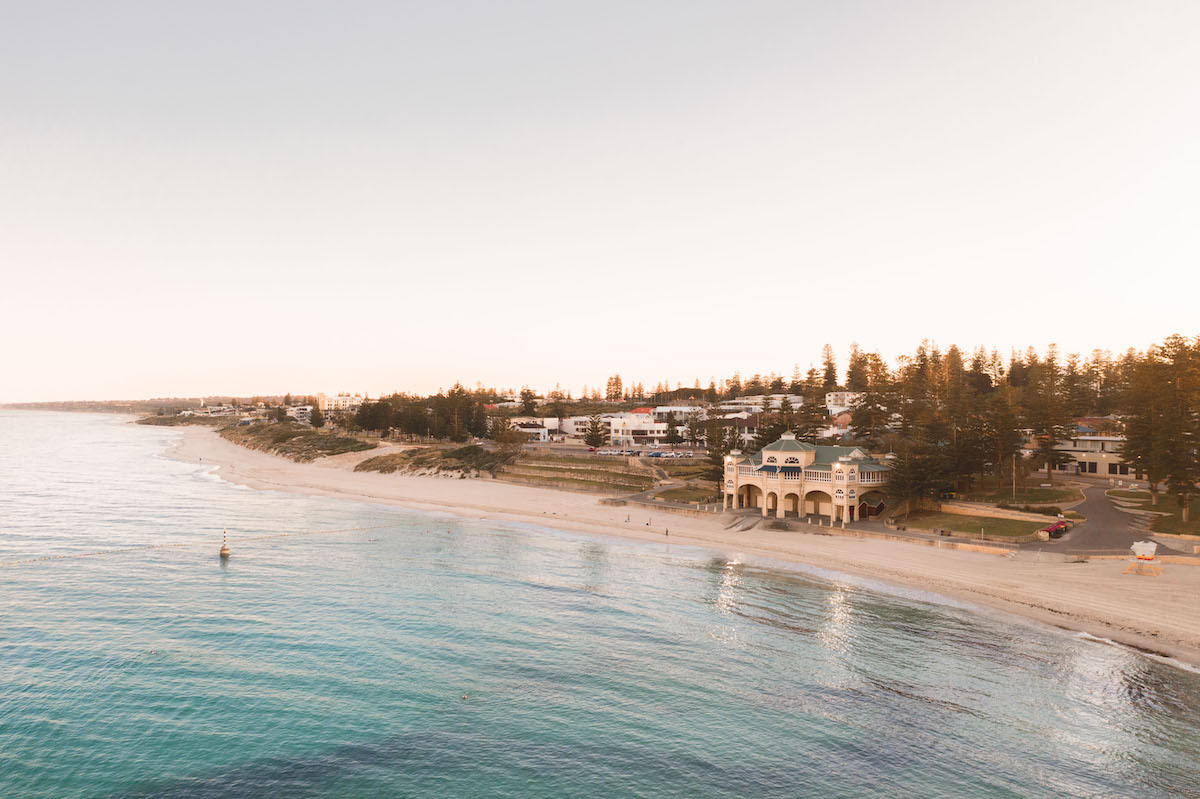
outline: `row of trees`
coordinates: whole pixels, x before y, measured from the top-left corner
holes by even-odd
[[[368,399],[351,415],[342,415],[335,420],[342,426],[383,433],[395,430],[412,437],[429,437],[461,442],[473,436],[482,437],[489,435],[490,427],[486,406],[502,400],[494,390],[481,388],[470,390],[458,383],[448,391],[428,397],[399,393],[372,401]]]
[[[825,344],[820,365],[803,371],[796,364],[789,378],[779,373],[755,374],[745,379],[739,372],[726,379],[711,379],[705,389],[698,378],[692,387],[686,387],[677,381],[673,390],[669,381],[660,381],[652,391],[646,391],[640,382],[627,386],[619,374],[609,377],[604,392],[584,390],[582,397],[612,401],[667,401],[679,398],[702,399],[713,402],[745,396],[786,393],[806,396],[835,390],[866,391],[881,368],[887,369],[879,353],[865,351],[855,343],[850,346],[843,380],[837,357],[830,345]],[[1108,351],[1096,349],[1090,355],[1070,354],[1064,358],[1054,354],[1063,382],[1064,400],[1070,413],[1080,416],[1090,414],[1104,416],[1117,411],[1123,374],[1135,352],[1131,350],[1116,357]],[[997,350],[978,348],[968,353],[958,350],[958,356],[995,386],[1004,383],[1015,389],[1026,388],[1034,378],[1043,359],[1032,347],[1023,352],[1012,351],[1006,360]],[[928,343],[921,346],[931,355],[938,349]]]
[[[1178,498],[1182,522],[1190,521],[1190,504],[1200,480],[1200,457],[1197,449],[1200,444],[1200,339],[1189,340],[1176,335],[1132,359],[1124,387],[1122,410],[1126,440],[1123,452],[1124,461],[1149,478],[1152,505],[1158,503],[1158,483],[1164,483],[1169,492]]]
[[[1200,478],[1197,445],[1200,429],[1200,342],[1175,335],[1143,352],[1130,350],[1116,360],[1101,353],[1084,362],[1073,355],[1063,359],[1052,345],[1043,357],[1032,351],[1002,368],[978,352],[967,362],[954,346],[944,353],[926,344],[892,370],[869,370],[863,397],[853,416],[854,433],[868,442],[896,452],[888,492],[903,498],[918,499],[978,482],[987,474],[1016,481],[1025,465],[1046,468],[1046,480],[1053,482],[1054,469],[1073,458],[1055,446],[1072,435],[1074,420],[1087,415],[1106,432],[1120,432],[1126,437],[1122,459],[1133,473],[1147,476],[1153,493],[1162,482],[1179,499],[1182,520],[1188,521],[1190,499]],[[1028,463],[1019,456],[1027,435],[1035,451]],[[1100,418],[1114,413],[1120,420]]]

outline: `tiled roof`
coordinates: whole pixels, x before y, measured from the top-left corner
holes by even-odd
[[[761,451],[793,451],[810,452],[818,448],[808,443],[792,439],[782,439],[782,438],[764,447]]]

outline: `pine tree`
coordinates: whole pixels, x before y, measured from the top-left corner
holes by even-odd
[[[1073,460],[1070,454],[1058,449],[1058,445],[1068,437],[1070,432],[1070,420],[1062,390],[1062,381],[1058,368],[1055,349],[1052,345],[1044,362],[1039,362],[1032,351],[1027,354],[1026,361],[1030,364],[1028,390],[1023,394],[1027,425],[1032,429],[1036,448],[1035,457],[1037,463],[1044,464],[1048,482],[1053,484],[1053,468]]]
[[[1132,364],[1120,399],[1125,439],[1122,449],[1122,461],[1136,475],[1145,475],[1151,496],[1151,506],[1158,505],[1159,484],[1167,477],[1166,451],[1170,443],[1164,441],[1166,406],[1169,400],[1165,387],[1167,383],[1166,367],[1152,349]]]
[[[832,346],[828,343],[823,346],[823,372],[822,376],[823,380],[823,387],[825,391],[832,391],[837,388],[838,378],[838,374]]]
[[[584,441],[589,447],[597,448],[604,445],[607,440],[607,436],[603,422],[599,414],[595,414],[589,417],[587,426],[585,430]]]
[[[674,412],[668,412],[666,419],[666,430],[665,443],[672,446],[682,443],[682,437],[679,432]]]
[[[536,395],[528,386],[524,386],[519,395],[519,400],[521,404],[519,412],[523,415],[533,415],[536,411]]]
[[[952,487],[949,465],[943,448],[933,443],[913,438],[904,442],[898,449],[896,456],[892,461],[885,489],[888,495],[909,503],[909,512],[936,501],[942,492]]]
[[[723,483],[724,475],[725,458],[733,450],[739,448],[738,432],[736,426],[726,426],[719,419],[708,420],[706,436],[708,468],[706,476],[710,479]]]
[[[1200,443],[1200,369],[1200,341],[1194,346],[1180,335],[1174,335],[1167,338],[1159,348],[1166,378],[1165,384],[1162,388],[1165,398],[1162,424],[1163,458],[1167,474],[1167,488],[1177,498],[1180,509],[1180,520],[1185,524],[1190,521],[1190,505],[1192,496],[1198,493],[1197,484],[1200,480],[1200,459],[1197,448]]]
[[[848,391],[861,392],[867,389],[869,380],[868,363],[868,358],[860,349],[858,343],[854,342],[851,347],[846,376],[846,387]]]

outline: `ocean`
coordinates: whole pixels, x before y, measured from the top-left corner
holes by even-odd
[[[551,529],[239,487],[168,455],[179,430],[138,426],[108,415],[0,411],[0,797],[332,798],[383,797],[962,797],[1200,796],[1200,674],[1119,646],[985,612],[935,596],[714,550],[588,536]],[[222,529],[228,529],[232,558],[219,561]]]

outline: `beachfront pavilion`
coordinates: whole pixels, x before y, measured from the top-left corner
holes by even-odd
[[[723,509],[760,509],[764,517],[784,518],[814,515],[828,518],[830,523],[850,521],[877,515],[884,510],[884,487],[890,467],[872,458],[864,450],[855,447],[815,445],[796,440],[793,433],[784,433],[782,437],[753,455],[745,455],[739,450],[732,451],[725,461]]]

